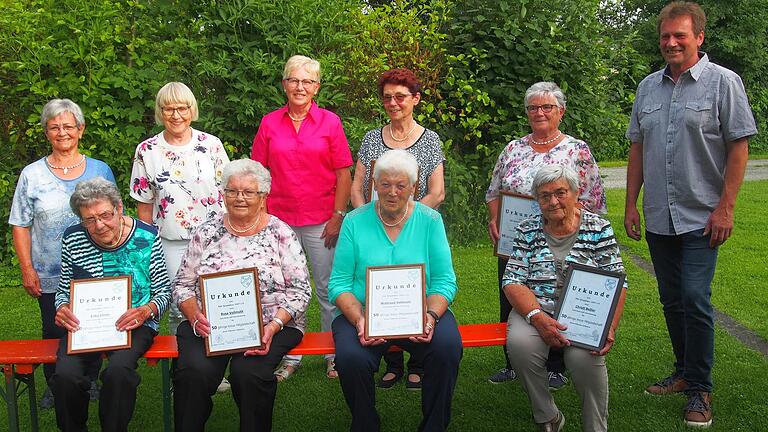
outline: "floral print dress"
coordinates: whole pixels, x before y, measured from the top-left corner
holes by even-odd
[[[223,197],[219,189],[223,166],[230,161],[221,142],[217,137],[193,129],[192,138],[187,144],[180,146],[171,145],[164,138],[162,132],[144,141],[137,146],[132,170],[130,195],[139,202],[153,204],[153,221],[159,227],[161,237],[168,240],[189,240],[195,228],[209,218],[223,212]]]

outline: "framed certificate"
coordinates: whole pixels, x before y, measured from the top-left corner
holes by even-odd
[[[409,264],[405,265],[382,266],[368,267],[366,273],[366,317],[365,338],[373,338],[398,339],[425,335],[426,296],[425,289],[425,264]]]
[[[70,281],[70,308],[80,322],[79,331],[67,333],[67,354],[76,354],[92,352],[117,350],[131,348],[131,331],[118,331],[116,325],[118,320],[131,306],[131,276],[122,276],[74,280]]]
[[[205,345],[207,356],[213,356],[241,352],[251,349],[263,348],[263,328],[261,304],[257,269],[253,268],[244,269],[201,275],[199,279],[200,292],[204,314],[210,322],[211,331]]]
[[[378,195],[375,189],[374,184],[375,183],[373,174],[376,161],[372,159],[370,169],[370,175],[368,183],[368,193],[369,201],[367,202],[372,202],[378,199]],[[421,168],[419,167],[413,193],[414,199],[418,196],[419,186],[419,180],[420,176]]]
[[[540,209],[535,199],[530,196],[512,193],[504,191],[500,191],[500,202],[497,219],[498,226],[499,238],[494,250],[494,255],[504,258],[508,258],[512,251],[512,242],[515,236],[515,230],[518,224],[524,219],[531,217],[540,213]]]
[[[611,325],[624,283],[625,275],[615,272],[610,272],[579,264],[569,264],[566,274],[564,287],[556,308],[555,319],[568,327],[562,334],[575,346],[595,351],[602,350]]]

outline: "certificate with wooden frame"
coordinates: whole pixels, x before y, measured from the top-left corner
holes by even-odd
[[[405,264],[407,265],[375,266],[366,268],[366,311],[365,338],[400,339],[417,336],[425,336],[426,297],[425,264]]]
[[[76,354],[126,349],[131,347],[131,331],[118,331],[116,325],[117,321],[131,306],[131,294],[132,280],[130,275],[120,276],[71,280],[70,285],[70,309],[80,322],[78,331],[67,333],[67,354]]]
[[[571,341],[571,345],[599,352],[604,346],[612,322],[625,280],[625,275],[617,272],[613,272],[575,263],[570,263],[566,271],[564,287],[556,307],[555,319],[568,327],[566,331],[562,331],[563,335]]]
[[[243,352],[252,349],[263,348],[263,325],[258,276],[258,271],[255,267],[215,273],[199,276],[200,293],[203,312],[210,324],[210,335],[205,340],[206,356],[212,356]]]
[[[507,192],[505,191],[500,191],[500,203],[498,208],[497,221],[497,225],[499,237],[494,249],[494,254],[499,257],[508,258],[512,251],[512,245],[515,235],[515,229],[522,220],[529,218],[540,213],[540,209],[536,200],[531,196]]]
[[[370,175],[368,181],[368,195],[369,199],[368,202],[372,202],[378,200],[378,196],[374,186],[374,178],[373,173],[376,160],[372,160],[370,164]],[[416,182],[414,184],[414,188],[413,195],[414,199],[418,196],[419,186],[419,181],[421,169],[419,166]]]

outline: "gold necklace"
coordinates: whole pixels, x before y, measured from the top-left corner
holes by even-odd
[[[392,224],[390,224],[385,221],[381,212],[381,208],[380,201],[377,200],[377,210],[378,216],[381,221],[385,226],[390,227],[394,227],[398,225],[404,221],[408,212],[410,202],[406,203],[405,210],[402,217],[396,223]]]
[[[227,220],[230,226],[230,227],[235,233],[242,234],[247,232],[254,228],[260,222],[262,217],[263,212],[262,214],[260,214],[255,223],[248,227],[242,230],[237,229],[231,222],[231,218],[227,214]]]
[[[533,138],[533,134],[532,133],[530,139],[533,144],[540,145],[547,145],[555,141],[561,137],[562,133],[560,130],[557,135],[551,139],[544,141],[541,142],[537,141]]]
[[[304,120],[307,116],[307,114],[300,118],[296,118],[291,115],[290,111],[288,111],[288,115],[291,119],[292,121],[296,122],[300,122]]]
[[[402,142],[406,140],[415,129],[417,125],[417,124],[415,121],[412,127],[402,139],[399,139],[394,136],[392,124],[390,122],[389,128],[389,132],[390,136],[394,141],[398,142]]]
[[[120,217],[120,223],[119,230],[117,238],[114,243],[111,244],[106,247],[111,248],[115,248],[120,242],[122,238],[124,225],[124,219],[122,215]]]
[[[63,174],[65,175],[67,174],[69,170],[76,168],[83,164],[85,162],[86,158],[83,154],[81,160],[77,163],[73,165],[69,166],[56,166],[51,164],[49,160],[50,156],[46,157],[45,161],[49,168],[63,170]]]

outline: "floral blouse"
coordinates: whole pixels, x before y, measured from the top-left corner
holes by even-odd
[[[600,214],[607,213],[606,199],[602,181],[598,171],[598,166],[586,142],[574,138],[568,135],[556,146],[546,153],[536,152],[529,144],[530,135],[520,139],[514,140],[507,145],[501,153],[493,172],[491,182],[485,197],[486,202],[499,198],[499,190],[521,194],[530,195],[534,176],[543,165],[568,165],[579,175],[579,200],[589,211]]]
[[[304,332],[306,325],[305,313],[308,307],[311,296],[311,289],[305,255],[295,234],[291,228],[275,216],[271,216],[265,228],[253,236],[241,237],[229,233],[224,226],[224,215],[219,214],[200,225],[193,235],[172,286],[173,299],[178,305],[190,298],[195,298],[202,309],[198,280],[200,275],[252,267],[257,268],[261,294],[262,316],[264,324],[271,321],[281,307],[293,317],[286,325]]]
[[[172,240],[188,240],[196,227],[212,216],[223,212],[223,197],[219,189],[223,166],[230,161],[221,142],[217,137],[193,129],[192,140],[183,146],[175,146],[166,142],[162,132],[144,141],[137,146],[132,170],[130,195],[140,203],[153,203],[153,222],[158,226],[161,238]]]

